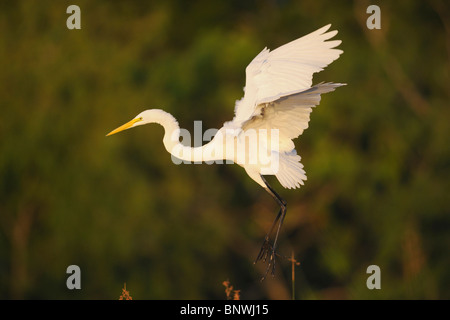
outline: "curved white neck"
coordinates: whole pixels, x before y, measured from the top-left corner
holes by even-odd
[[[159,109],[155,109],[146,111],[150,120],[141,124],[152,123],[157,123],[164,127],[164,135],[163,142],[166,149],[171,155],[181,160],[193,162],[208,161],[223,159],[214,156],[214,151],[218,141],[219,140],[213,139],[208,143],[202,146],[193,148],[189,146],[186,146],[180,143],[180,134],[181,130],[177,121],[171,114]]]

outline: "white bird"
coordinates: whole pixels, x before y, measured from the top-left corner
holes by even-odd
[[[180,143],[180,128],[175,118],[164,110],[154,109],[144,111],[127,123],[109,133],[111,135],[126,129],[150,123],[157,123],[163,126],[165,130],[163,141],[166,150],[176,158],[186,161],[220,161],[227,160],[241,165],[252,179],[264,188],[279,204],[280,210],[264,240],[263,244],[255,262],[268,259],[266,275],[272,265],[272,275],[274,274],[277,242],[279,232],[286,214],[287,203],[279,196],[267,182],[263,175],[275,175],[282,186],[286,188],[298,188],[305,183],[306,176],[292,140],[300,135],[307,128],[312,108],[319,104],[322,93],[327,93],[344,84],[338,83],[322,83],[312,86],[312,75],[319,71],[338,58],[343,51],[335,48],[340,44],[340,40],[327,41],[336,35],[338,31],[327,31],[331,25],[327,25],[309,34],[271,51],[265,47],[246,68],[246,81],[243,98],[236,102],[234,119],[225,123],[210,142],[200,147],[191,148]],[[270,238],[274,230],[277,225],[275,237],[271,245]]]

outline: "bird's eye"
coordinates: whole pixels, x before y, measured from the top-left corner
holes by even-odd
[[[143,119],[143,117],[139,117],[139,120],[142,121]]]

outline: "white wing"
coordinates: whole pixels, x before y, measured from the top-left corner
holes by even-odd
[[[307,179],[301,163],[301,158],[297,153],[292,139],[296,138],[307,128],[312,108],[320,103],[321,94],[332,91],[343,84],[337,83],[321,83],[311,88],[313,74],[320,71],[329,64],[338,58],[343,51],[334,48],[340,44],[340,40],[327,41],[336,35],[337,31],[325,32],[331,27],[328,25],[299,39],[293,41],[271,52],[266,48],[252,60],[246,69],[246,82],[244,98],[236,102],[234,119],[223,126],[231,128],[245,130],[252,129],[265,129],[267,133],[272,129],[278,129],[279,141],[278,150],[271,150],[279,156],[279,164],[278,171],[273,173],[285,188],[298,188]],[[261,172],[256,168],[246,167],[246,171],[256,182],[265,187],[264,183],[260,176]]]
[[[307,128],[312,108],[319,104],[321,99],[321,94],[333,91],[338,87],[344,85],[339,83],[320,83],[307,90],[297,93],[282,97],[272,102],[259,104],[255,109],[254,114],[250,119],[242,123],[242,131],[244,132],[249,129],[253,129],[257,131],[262,129],[269,133],[271,129],[278,129],[278,149],[271,152],[277,154],[279,161],[278,171],[274,173],[281,184],[286,188],[298,188],[306,178],[305,172],[303,166],[300,162],[301,158],[297,153],[292,139],[296,138]]]
[[[326,32],[332,25],[328,25],[316,31],[282,46],[271,52],[266,48],[253,59],[246,69],[246,84],[244,97],[240,100],[236,102],[235,111],[235,116],[232,121],[234,126],[238,126],[244,121],[248,120],[254,115],[255,109],[259,104],[270,102],[275,100],[281,97],[300,92],[310,88],[312,84],[312,75],[320,71],[330,63],[338,58],[342,51],[334,48],[340,44],[341,40],[325,41],[337,35],[337,31],[332,31]]]
[[[279,152],[288,152],[294,149],[295,146],[292,140],[302,134],[307,127],[310,119],[310,115],[312,108],[319,104],[321,99],[321,94],[333,91],[344,84],[338,83],[320,83],[304,91],[286,96],[284,96],[272,102],[259,104],[254,110],[252,117],[242,123],[242,130],[255,129],[255,130],[264,129],[268,132],[272,129],[278,129],[279,141]]]

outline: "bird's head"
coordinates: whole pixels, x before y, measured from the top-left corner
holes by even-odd
[[[107,134],[107,136],[115,134],[124,130],[128,129],[142,125],[152,122],[154,122],[155,116],[157,111],[160,111],[156,109],[150,109],[152,110],[147,110],[142,112],[130,121],[126,123]]]

